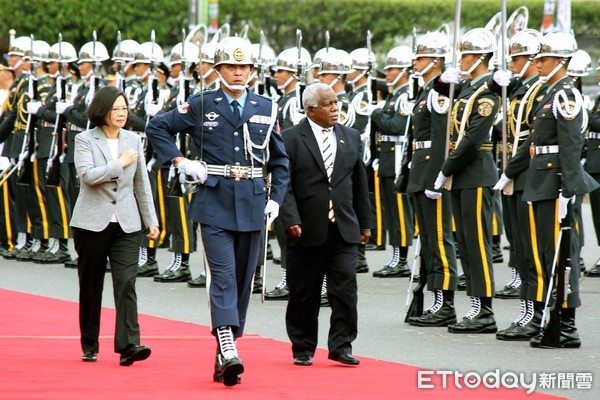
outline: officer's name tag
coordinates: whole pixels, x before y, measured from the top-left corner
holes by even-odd
[[[250,118],[249,122],[254,123],[269,125],[270,125],[272,120],[270,116],[267,116],[255,115]]]
[[[204,124],[205,127],[217,127],[219,124],[220,123],[216,121],[212,122],[214,121],[205,121]]]

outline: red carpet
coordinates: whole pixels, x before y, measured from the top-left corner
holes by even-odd
[[[417,389],[417,367],[361,357],[362,364],[358,368],[348,367],[326,360],[326,351],[318,350],[313,367],[297,367],[292,364],[289,344],[256,335],[247,335],[237,343],[247,371],[243,375],[242,384],[231,388],[212,382],[212,369],[214,361],[215,341],[205,326],[141,315],[142,343],[153,348],[149,359],[129,367],[119,367],[117,354],[113,353],[114,309],[104,309],[102,317],[101,344],[98,363],[82,363],[77,324],[77,304],[69,302],[0,289],[0,399],[62,399],[261,399],[396,399],[531,399],[557,399],[557,397],[535,393],[528,395],[522,389],[487,389],[483,387],[475,389]]]

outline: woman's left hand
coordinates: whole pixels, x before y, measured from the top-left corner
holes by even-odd
[[[158,227],[156,226],[150,226],[149,228],[148,226],[146,237],[150,240],[155,240],[159,237],[160,231]]]

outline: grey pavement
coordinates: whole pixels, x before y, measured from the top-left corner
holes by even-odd
[[[369,274],[359,274],[359,335],[354,344],[354,354],[416,366],[424,370],[430,369],[483,374],[496,371],[523,374],[528,382],[536,374],[539,391],[575,399],[600,399],[600,316],[598,311],[600,302],[600,278],[584,278],[581,284],[582,305],[577,312],[577,324],[583,344],[581,349],[559,349],[551,350],[530,348],[528,342],[504,342],[496,340],[494,334],[468,335],[449,334],[445,328],[425,328],[413,327],[404,323],[406,294],[409,283],[407,278],[375,278],[370,274],[383,266],[389,257],[389,251],[368,251],[367,256],[370,269]],[[140,278],[137,282],[139,312],[171,319],[209,325],[206,289],[189,289],[185,283],[156,283],[150,278]],[[77,302],[78,290],[76,270],[67,269],[60,265],[44,265],[0,259],[0,288],[8,289]],[[284,320],[286,301],[268,301],[261,304],[260,295],[252,295],[246,331],[287,342]],[[587,202],[582,206],[586,237],[582,254],[588,269],[600,256],[600,251],[592,225],[590,208]],[[592,389],[558,389],[559,382],[570,383],[570,375],[560,375],[567,378],[553,382],[550,388],[539,389],[543,372],[559,378],[559,374],[572,374],[591,373],[593,377]],[[507,327],[518,314],[518,300],[494,300],[493,306],[499,329]],[[510,271],[506,264],[508,252],[504,250],[505,264],[494,264],[496,288],[501,288],[509,279]],[[320,319],[320,347],[326,346],[330,309],[322,308]],[[271,289],[279,282],[281,275],[280,268],[269,261],[267,267],[267,290]],[[457,292],[455,303],[458,315],[462,316],[468,311],[469,303],[464,292]],[[193,253],[190,258],[194,278],[202,269],[202,253]],[[157,257],[161,271],[169,264],[172,255],[165,249],[159,249]],[[112,288],[107,275],[104,296],[104,306],[113,307]],[[271,240],[276,257],[279,253],[275,240]],[[413,260],[412,248],[408,260]],[[429,302],[427,293],[425,305]]]

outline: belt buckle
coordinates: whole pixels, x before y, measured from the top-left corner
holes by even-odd
[[[227,168],[227,174],[229,178],[234,178],[237,182],[241,179],[245,179],[248,175],[248,171],[247,167],[241,166],[233,166],[229,165],[225,168]]]

